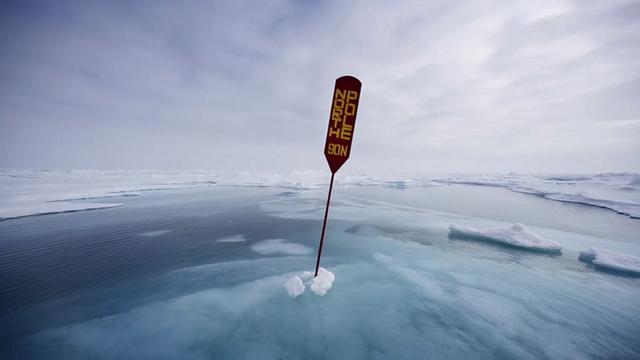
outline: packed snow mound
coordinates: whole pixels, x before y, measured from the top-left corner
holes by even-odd
[[[579,257],[579,261],[596,265],[596,267],[600,267],[615,271],[631,273],[638,275],[640,275],[640,258],[633,256],[609,250],[602,249],[590,248],[589,250],[581,251]]]
[[[449,225],[449,237],[481,240],[494,242],[509,246],[528,250],[552,253],[561,253],[562,247],[557,243],[551,240],[545,239],[530,231],[522,223],[516,223],[508,228],[482,229],[477,229],[469,226],[453,225]]]
[[[309,285],[312,292],[319,296],[324,296],[331,288],[335,279],[335,275],[324,268],[320,267],[317,275],[314,279],[313,272],[305,271],[298,275],[293,276],[284,283],[284,286],[288,293],[293,299],[303,294],[307,285]]]
[[[313,280],[310,287],[311,289],[316,295],[323,296],[329,291],[332,285],[335,280],[335,275],[331,272],[321,267],[320,266],[317,276]]]
[[[284,286],[286,289],[289,295],[293,298],[295,298],[303,294],[305,290],[305,286],[301,278],[301,277],[296,275],[291,278],[285,282]]]

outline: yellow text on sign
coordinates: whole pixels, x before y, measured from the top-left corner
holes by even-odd
[[[327,150],[328,154],[332,155],[343,156],[347,156],[348,151],[349,147],[348,145],[337,144],[333,143],[329,143],[327,146]]]
[[[336,90],[333,102],[333,109],[329,131],[329,137],[333,137],[337,139],[346,140],[351,140],[353,131],[353,126],[346,123],[346,117],[355,115],[356,107],[355,103],[358,97],[357,91],[336,89]]]

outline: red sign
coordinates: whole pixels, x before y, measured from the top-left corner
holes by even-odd
[[[344,76],[336,79],[331,109],[331,112],[327,135],[324,152],[332,173],[335,174],[344,163],[346,162],[350,155],[352,141],[355,128],[355,124],[360,96],[361,86],[361,82],[353,76]]]
[[[351,76],[343,76],[336,80],[332,101],[331,112],[324,153],[332,173],[329,188],[323,223],[316,264],[314,278],[318,275],[323,246],[332,191],[335,174],[339,169],[347,160],[350,154],[362,84],[359,80]]]

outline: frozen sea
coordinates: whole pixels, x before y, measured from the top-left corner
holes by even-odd
[[[594,247],[640,257],[640,221],[618,210],[553,199],[503,186],[480,186],[455,179],[418,182],[338,183],[335,188],[321,265],[337,276],[333,286],[324,297],[307,290],[299,297],[291,298],[283,285],[291,276],[314,269],[327,186],[284,186],[247,183],[242,186],[180,186],[133,196],[101,197],[101,209],[0,220],[0,359],[471,359],[480,358],[525,359],[640,358],[640,278],[627,273],[612,272],[578,261],[579,252]],[[564,247],[561,255],[528,251],[489,242],[449,237],[449,224],[486,228],[506,227],[523,222],[529,230]],[[633,212],[636,193],[631,189],[627,208]],[[84,195],[75,205],[96,201]],[[624,189],[618,199],[624,204]]]

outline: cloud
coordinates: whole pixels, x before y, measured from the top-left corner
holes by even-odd
[[[640,170],[640,104],[640,5],[634,1],[587,2],[489,1],[476,2],[422,1],[395,1],[314,2],[281,0],[273,2],[143,2],[106,4],[64,1],[55,4],[5,3],[1,16],[3,54],[0,60],[0,167],[199,168],[226,170],[281,170],[325,167],[322,151],[334,78],[352,73],[364,83],[352,157],[345,171],[418,171],[422,172],[479,171],[579,172],[583,171]]]

